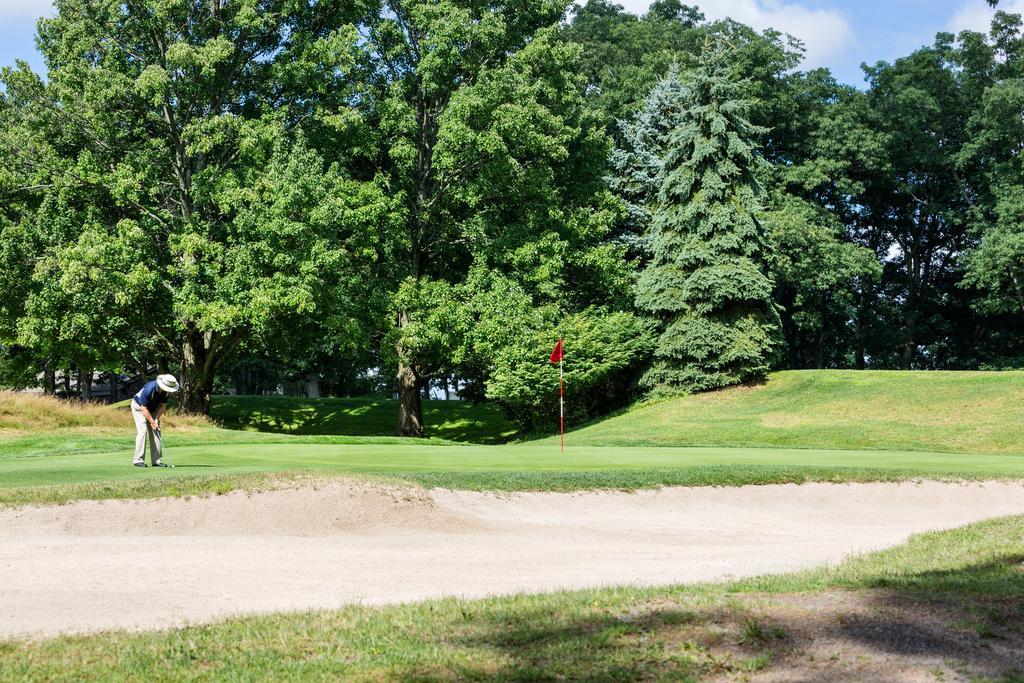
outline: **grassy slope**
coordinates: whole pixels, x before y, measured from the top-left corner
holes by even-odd
[[[970,453],[1024,453],[1024,442],[1020,437],[1024,416],[1024,372],[787,371],[772,374],[764,385],[731,389],[643,406],[570,432],[570,444],[581,446],[704,446],[906,450]]]
[[[110,633],[32,643],[0,642],[0,680],[339,680],[549,680],[558,678],[601,680],[673,679],[684,680],[737,675],[796,663],[809,669],[806,680],[825,680],[824,671],[844,673],[844,680],[856,680],[856,674],[844,667],[863,666],[865,657],[826,642],[823,657],[814,658],[815,639],[835,629],[853,631],[854,615],[840,612],[823,624],[808,612],[802,591],[856,592],[856,597],[887,606],[877,610],[866,632],[868,651],[881,656],[935,656],[941,664],[931,671],[938,681],[947,675],[962,680],[971,663],[983,662],[1002,681],[1024,681],[1024,673],[999,664],[1007,653],[1021,653],[1024,608],[1024,516],[914,537],[904,546],[847,560],[837,567],[735,583],[689,587],[611,589],[473,601],[448,600],[383,608],[350,607],[338,611],[252,617],[154,634]]]

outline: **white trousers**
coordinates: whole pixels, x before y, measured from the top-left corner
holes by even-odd
[[[145,416],[136,402],[132,401],[131,408],[137,431],[134,455],[134,463],[144,463],[147,436],[150,444],[150,458],[153,465],[161,464],[162,456],[162,445],[158,436],[148,423]]]

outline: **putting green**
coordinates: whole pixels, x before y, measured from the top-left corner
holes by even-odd
[[[890,472],[897,476],[1024,477],[1024,456],[918,452],[745,448],[572,447],[562,454],[556,446],[528,444],[514,446],[358,445],[290,443],[218,444],[175,447],[170,440],[168,454],[176,469],[131,468],[129,448],[116,452],[0,457],[0,488],[193,476],[305,470],[342,473],[373,473],[400,477],[404,474],[435,473],[472,475],[482,473],[605,473],[697,469],[744,468],[828,471],[870,470]]]

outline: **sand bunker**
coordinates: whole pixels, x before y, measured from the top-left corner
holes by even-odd
[[[675,488],[629,494],[620,492],[496,494],[422,490],[353,482],[334,482],[322,486],[186,500],[110,501],[0,511],[0,637],[37,636],[115,628],[147,629],[204,622],[233,615],[418,600],[451,595],[468,597],[625,584],[664,584],[723,579],[792,570],[836,561],[849,554],[898,544],[915,532],[948,528],[996,516],[1024,513],[1024,483],[821,484],[722,488]]]

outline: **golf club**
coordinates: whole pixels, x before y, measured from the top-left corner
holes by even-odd
[[[167,457],[167,451],[166,444],[163,442],[161,430],[157,429],[156,434],[157,438],[160,444],[161,454],[161,463],[170,468],[174,468],[174,466]]]

